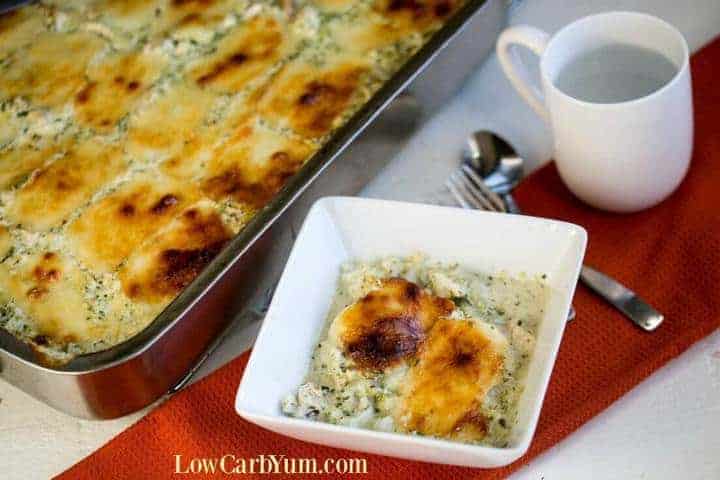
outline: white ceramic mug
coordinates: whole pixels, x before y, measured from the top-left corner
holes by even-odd
[[[517,26],[506,29],[500,36],[497,45],[497,53],[504,72],[520,94],[539,115],[549,122],[554,138],[555,159],[562,179],[573,193],[587,203],[601,209],[620,212],[636,211],[653,206],[671,194],[682,180],[688,168],[692,149],[693,125],[691,88],[688,46],[682,34],[663,20],[644,14],[628,12],[612,12],[585,17],[566,26],[552,36],[532,26]],[[594,103],[571,97],[557,87],[556,82],[561,69],[582,54],[609,45],[618,43],[641,47],[662,54],[677,67],[677,73],[666,85],[645,96],[617,103]],[[529,80],[530,76],[514,54],[513,45],[524,46],[539,56],[542,88]]]

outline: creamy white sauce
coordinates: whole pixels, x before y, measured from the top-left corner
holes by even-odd
[[[549,295],[549,290],[543,275],[533,276],[523,275],[511,276],[501,272],[491,274],[469,271],[459,266],[435,263],[420,254],[405,258],[390,257],[371,262],[352,262],[343,266],[334,300],[322,338],[314,350],[306,382],[283,400],[281,407],[286,415],[342,425],[385,431],[397,431],[392,413],[398,405],[401,382],[407,377],[408,365],[403,363],[379,373],[362,372],[327,334],[328,326],[342,310],[379,286],[382,280],[391,277],[400,277],[418,284],[433,294],[452,299],[456,307],[450,318],[459,319],[472,318],[486,328],[494,329],[508,340],[508,346],[500,381],[483,399],[479,411],[488,421],[488,433],[479,443],[502,447],[507,445],[517,418],[517,402],[522,391],[528,363],[534,349],[537,332]]]

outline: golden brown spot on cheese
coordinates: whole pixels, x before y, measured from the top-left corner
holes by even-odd
[[[30,257],[11,270],[4,264],[0,264],[0,292],[14,299],[18,307],[28,315],[28,327],[45,339],[38,343],[62,345],[75,341],[96,337],[100,326],[96,326],[89,320],[87,304],[83,296],[84,286],[86,282],[81,271],[59,252],[44,252]]]
[[[86,84],[76,95],[76,104],[82,104],[87,103],[91,95],[93,90],[97,84],[91,81]]]
[[[19,15],[19,10],[11,10],[0,14],[0,33],[13,27],[19,18],[20,14]]]
[[[395,26],[407,32],[417,31],[424,32],[438,26],[460,7],[463,3],[456,0],[378,0],[375,6],[375,9],[395,24]]]
[[[411,13],[414,17],[419,17],[423,15],[426,10],[426,6],[418,0],[390,0],[390,1],[387,7],[387,11],[394,12],[404,10],[406,10]]]
[[[229,197],[256,208],[261,208],[277,194],[288,179],[297,172],[302,165],[303,159],[292,158],[285,152],[275,152],[270,157],[268,164],[264,166],[260,174],[257,172],[249,173],[241,167],[232,167],[220,174],[207,179],[203,187],[204,191],[214,198],[222,198]]]
[[[395,416],[401,429],[405,431],[416,431],[427,435],[444,436],[455,434],[475,434],[484,435],[485,429],[480,418],[476,418],[477,405],[498,380],[503,366],[505,345],[476,326],[472,321],[443,318],[437,321],[430,330],[419,356],[419,361],[410,368],[409,381],[403,384],[401,393],[402,401]]]
[[[419,286],[413,283],[410,282],[405,286],[404,295],[407,300],[411,302],[414,302],[419,300],[422,292]]]
[[[296,140],[289,139],[255,124],[255,116],[240,122],[226,141],[216,149],[207,168],[207,176],[203,183],[202,188],[210,197],[218,200],[230,198],[254,208],[261,208],[280,191],[288,179],[300,169],[313,150],[310,146]]]
[[[132,282],[128,282],[128,283],[125,288],[126,294],[131,298],[135,298],[140,296],[141,290],[141,286],[137,283]]]
[[[45,287],[36,286],[31,288],[27,291],[27,297],[31,300],[38,300],[42,298],[48,291]]]
[[[125,164],[119,149],[91,140],[73,146],[63,156],[37,171],[17,193],[7,212],[8,218],[33,230],[45,230],[60,224],[64,220],[77,208],[89,200],[94,193],[124,168]]]
[[[183,212],[183,216],[188,219],[193,220],[197,218],[198,216],[198,211],[194,207]]]
[[[197,23],[200,24],[202,23],[202,17],[200,14],[196,13],[191,13],[186,15],[178,22],[179,27],[180,26],[185,26]]]
[[[70,343],[78,341],[82,337],[75,332],[65,330],[62,325],[62,321],[54,316],[48,316],[43,323],[42,328],[42,333],[38,336],[48,344],[52,342],[62,345],[66,345]]]
[[[230,93],[239,91],[251,81],[264,73],[283,57],[288,48],[287,35],[283,26],[275,19],[267,17],[256,17],[247,23],[239,26],[222,40],[218,46],[216,53],[193,68],[191,75],[201,88],[210,88],[217,91]]]
[[[97,36],[86,32],[68,33],[44,32],[37,35],[27,48],[15,51],[10,58],[8,67],[0,78],[0,91],[9,96],[25,96],[37,105],[50,106],[58,106],[68,100],[84,83],[85,70],[88,63],[103,47],[103,43]]]
[[[374,290],[342,312],[335,321],[332,328],[346,353],[363,369],[379,370],[415,355],[424,342],[427,330],[440,318],[449,314],[454,308],[453,301],[429,294],[413,283],[400,278],[393,278],[384,281],[379,289]]]
[[[173,194],[165,194],[152,206],[150,210],[153,214],[160,215],[166,212],[179,202],[179,200],[177,196]]]
[[[479,412],[479,406],[475,406],[457,422],[452,431],[451,436],[453,439],[467,442],[472,441],[476,441],[483,438],[487,434],[488,428],[488,420],[483,414]]]
[[[434,15],[437,17],[444,17],[451,13],[453,9],[453,2],[450,0],[390,0],[386,10],[392,12],[396,12],[405,11],[413,15],[417,19],[430,15]]]
[[[129,297],[137,301],[152,303],[161,302],[173,297],[189,284],[222,249],[232,236],[232,232],[222,221],[219,215],[209,206],[190,208],[177,218],[165,229],[159,232],[145,243],[145,247],[132,256],[119,272],[124,292]]]
[[[61,271],[62,267],[62,263],[56,253],[52,252],[45,252],[40,258],[35,266],[31,270],[31,277],[38,286],[30,290],[40,289],[47,292],[46,286],[51,283],[59,281],[62,275]]]
[[[201,32],[204,30],[212,32],[228,13],[236,9],[240,4],[235,0],[187,0],[178,2],[174,1],[168,2],[168,8],[164,9],[155,23],[154,28],[155,33],[161,36],[171,35],[177,38],[195,38],[196,29]],[[208,38],[201,33],[199,39],[203,40]]]
[[[202,86],[212,82],[231,69],[239,66],[246,62],[248,59],[247,55],[243,53],[234,53],[228,57],[228,58],[213,66],[209,72],[204,74],[197,79],[198,84]]]
[[[104,132],[113,126],[124,116],[129,113],[145,91],[155,80],[159,74],[164,64],[164,59],[148,53],[132,53],[112,56],[90,69],[88,73],[88,80],[75,96],[75,108],[78,119],[81,123]]]
[[[162,251],[160,256],[162,267],[159,271],[156,277],[162,287],[156,290],[163,292],[177,293],[192,281],[202,270],[222,249],[229,238],[223,238],[223,239],[204,245],[200,248],[188,249],[178,249],[172,248]]]
[[[321,137],[337,126],[338,121],[346,111],[359,87],[361,78],[367,71],[366,67],[359,64],[345,63],[333,68],[322,70],[315,68],[292,65],[286,68],[261,101],[261,113],[277,121],[286,122],[299,133],[311,137]]]
[[[135,214],[135,207],[133,204],[129,204],[125,203],[120,208],[120,212],[121,216],[127,217],[131,216]]]
[[[345,347],[347,354],[359,365],[365,369],[380,370],[400,360],[414,355],[424,339],[424,333],[416,317],[410,316],[390,316],[377,319],[373,325],[369,327],[356,339],[351,340]]]
[[[82,261],[96,269],[104,271],[112,270],[147,238],[152,234],[170,222],[175,215],[197,198],[197,193],[191,188],[161,176],[142,176],[128,183],[89,208],[69,226],[69,236],[73,250]]]
[[[41,283],[47,283],[59,280],[61,275],[61,274],[58,270],[54,268],[46,269],[40,266],[36,266],[33,271],[33,275],[36,280]]]
[[[214,3],[214,0],[172,0],[171,5],[176,8],[181,7],[191,6],[205,8],[210,5]]]

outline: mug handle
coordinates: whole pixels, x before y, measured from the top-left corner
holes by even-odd
[[[541,87],[531,80],[527,71],[510,49],[514,45],[524,46],[541,58],[551,37],[547,33],[537,28],[526,25],[519,25],[507,29],[502,32],[497,41],[496,50],[499,61],[503,71],[520,95],[547,123],[551,119],[545,104]]]

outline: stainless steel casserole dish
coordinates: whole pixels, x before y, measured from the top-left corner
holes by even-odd
[[[469,0],[467,4],[455,15],[324,145],[270,203],[260,211],[195,280],[143,331],[129,340],[108,350],[78,357],[58,369],[41,366],[27,346],[5,331],[0,329],[0,376],[35,397],[57,409],[78,417],[107,419],[124,415],[144,407],[170,391],[178,390],[223,337],[238,316],[243,307],[266,295],[288,253],[294,225],[314,199],[324,194],[354,193],[387,161],[421,119],[444,101],[487,54],[504,23],[507,4],[504,0]],[[341,161],[331,166],[321,180],[306,192],[312,182],[357,138]],[[353,163],[361,168],[346,168]]]

